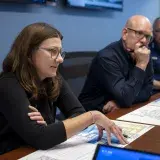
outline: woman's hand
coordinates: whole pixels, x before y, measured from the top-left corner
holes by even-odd
[[[125,138],[122,133],[122,129],[120,128],[112,121],[103,114],[97,111],[90,111],[93,117],[94,121],[98,128],[99,132],[99,138],[101,139],[103,132],[104,129],[107,133],[107,139],[109,146],[111,143],[111,133],[112,133],[117,137],[121,144],[126,144],[128,143],[126,139]]]
[[[47,123],[46,122],[39,111],[34,107],[33,106],[29,106],[29,108],[33,111],[29,113],[28,112],[28,116],[29,116],[31,120],[33,120],[37,121],[38,124],[42,124],[47,126]]]

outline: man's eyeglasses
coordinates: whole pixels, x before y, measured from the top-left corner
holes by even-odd
[[[65,51],[60,51],[62,50],[56,47],[52,48],[40,48],[42,47],[38,48],[39,49],[47,51],[49,54],[50,52],[51,58],[52,58],[56,60],[57,59],[60,54],[61,56],[64,60],[66,53]]]
[[[153,38],[152,35],[144,33],[143,31],[139,31],[131,28],[126,28],[129,30],[134,31],[137,38],[139,39],[143,39],[145,37],[147,41],[151,42]]]

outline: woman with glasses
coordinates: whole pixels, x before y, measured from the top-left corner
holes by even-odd
[[[121,129],[105,116],[97,111],[86,112],[58,71],[58,66],[64,61],[65,52],[62,52],[62,35],[58,30],[45,23],[35,23],[24,28],[14,41],[10,51],[3,63],[3,70],[0,77],[0,152],[1,154],[25,144],[30,145],[38,149],[48,149],[66,140],[84,129],[94,123],[98,126],[99,131],[101,135],[103,129],[107,131],[108,137],[108,141],[110,144],[110,139],[111,133],[115,134],[121,143],[125,144],[126,142],[122,134]],[[67,119],[66,120],[55,123],[56,107],[58,107],[63,113]]]

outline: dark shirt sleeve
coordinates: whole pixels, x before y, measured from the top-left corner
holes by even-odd
[[[32,121],[27,114],[30,112],[29,107],[28,107],[30,104],[27,97],[25,92],[19,83],[15,78],[4,78],[0,80],[0,111],[5,117],[12,129],[28,144],[38,149],[47,149],[52,147],[66,140],[66,133],[65,128],[63,122],[54,123],[47,126],[38,124],[37,123],[36,121]]]
[[[150,60],[150,62],[147,67],[147,78],[146,76],[142,87],[142,88],[139,93],[137,97],[135,99],[134,103],[143,102],[148,100],[152,94],[153,84],[153,73],[154,73],[153,69],[152,60]]]
[[[67,82],[62,78],[62,85],[60,95],[58,99],[57,100],[57,105],[58,107],[62,112],[66,118],[73,117],[77,116],[85,112],[85,110],[81,104],[78,99],[71,90]]]
[[[127,78],[124,74],[124,69],[126,68],[122,68],[114,58],[103,57],[99,57],[97,64],[99,64],[95,67],[99,68],[97,73],[98,73],[99,82],[103,85],[104,89],[109,92],[112,96],[115,101],[122,107],[128,107],[132,105],[136,98],[139,94],[142,89],[142,88],[144,81],[145,75],[145,71],[135,66],[132,70],[129,71],[129,74]],[[146,99],[147,99],[148,95],[146,97],[144,93],[143,97],[144,96],[142,101]],[[148,90],[146,86],[146,91]]]

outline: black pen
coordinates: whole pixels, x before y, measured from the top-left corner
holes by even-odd
[[[126,138],[129,138],[129,136],[125,134],[122,135]]]

